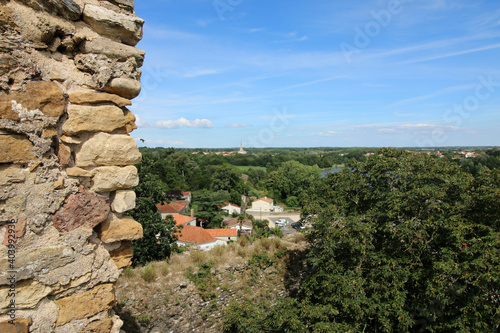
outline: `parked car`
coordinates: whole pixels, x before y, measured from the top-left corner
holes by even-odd
[[[285,219],[278,219],[275,223],[275,225],[281,227],[285,227],[287,224],[287,220]]]
[[[300,222],[295,222],[291,224],[292,228],[297,229],[305,229],[305,226]]]

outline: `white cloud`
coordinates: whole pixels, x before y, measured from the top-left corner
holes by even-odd
[[[180,118],[176,120],[158,121],[155,123],[155,127],[162,128],[171,129],[184,128],[182,127],[193,128],[212,128],[213,124],[210,120],[206,119],[199,119],[189,120],[185,118]]]
[[[345,133],[334,131],[329,131],[325,133],[321,132],[313,134],[310,135],[314,136],[320,136],[329,137],[337,135],[345,134]]]
[[[141,119],[139,115],[136,114],[135,117],[136,117],[136,121],[135,122],[138,127],[147,127],[151,126],[148,122]]]
[[[226,125],[226,127],[233,128],[242,128],[250,126],[250,125],[242,123],[232,123],[234,124],[230,124]]]

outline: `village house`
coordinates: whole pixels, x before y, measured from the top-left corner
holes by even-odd
[[[227,241],[218,239],[212,236],[203,228],[189,225],[183,225],[182,230],[174,234],[179,239],[175,242],[179,246],[193,246],[199,248],[200,250],[207,251],[214,247],[221,245],[227,245]]]
[[[233,218],[227,220],[223,222],[224,226],[231,229],[235,229],[239,230],[240,228],[240,223],[237,218]],[[242,222],[241,229],[244,230],[249,231],[253,230],[253,226],[252,221],[248,219],[244,219]]]
[[[228,202],[224,202],[226,203],[222,206],[219,206],[220,209],[227,212],[230,215],[234,213],[241,214],[241,208],[238,206],[234,204]]]
[[[194,217],[194,213],[192,209],[191,214],[191,216],[182,215],[178,214],[174,216],[173,216],[176,226],[181,225],[187,225],[196,226],[196,218]]]
[[[173,202],[166,204],[168,203],[163,202],[156,205],[161,214],[161,219],[165,219],[167,215],[175,216],[179,214],[186,214],[188,210],[189,202],[185,201],[180,201],[182,202],[177,201],[179,202]]]
[[[211,235],[213,237],[219,240],[228,241],[236,241],[238,238],[238,230],[236,229],[205,229],[205,231]]]
[[[273,211],[273,203],[274,203],[273,199],[267,198],[268,197],[264,197],[256,200],[252,202],[252,206],[251,209],[252,211],[263,212],[269,212]]]

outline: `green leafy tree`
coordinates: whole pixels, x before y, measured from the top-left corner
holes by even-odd
[[[321,177],[321,171],[317,165],[311,166],[304,165],[296,161],[288,161],[284,163],[275,171],[270,172],[268,178],[268,187],[275,195],[279,199],[284,200],[290,196],[301,197],[305,191],[317,183]]]
[[[161,215],[156,206],[157,203],[163,200],[161,181],[157,175],[150,173],[151,167],[154,162],[152,159],[144,158],[138,168],[140,181],[138,186],[134,188],[137,197],[136,202],[136,208],[128,214],[141,224],[143,228],[143,238],[132,242],[134,251],[133,264],[135,265],[139,264],[144,265],[153,260],[163,260],[168,257],[177,248],[175,244],[176,239],[173,233],[175,224],[171,217],[165,220],[161,220]]]
[[[304,219],[312,223],[312,229],[307,235],[310,246],[308,261],[309,274],[302,282],[297,294],[271,307],[265,304],[255,304],[246,309],[241,319],[232,316],[235,304],[229,308],[225,332],[244,331],[243,323],[255,331],[271,332],[497,332],[500,328],[500,213],[500,171],[481,170],[477,176],[464,172],[457,164],[422,155],[416,155],[393,149],[381,149],[382,156],[372,156],[364,162],[351,161],[343,172],[328,175],[310,193]]]
[[[347,327],[355,331],[388,332],[402,332],[424,330],[432,332],[482,332],[499,330],[500,320],[498,282],[500,278],[500,226],[498,214],[492,207],[500,207],[500,184],[498,172],[483,172],[477,180],[471,175],[461,171],[458,166],[423,155],[414,155],[398,150],[384,149],[379,152],[385,156],[369,158],[365,163],[354,162],[343,172],[329,175],[316,189],[307,212],[314,228],[308,236],[312,249],[309,263],[313,272],[302,284],[300,296],[313,307],[330,306],[333,312],[322,322],[332,324],[341,331]]]

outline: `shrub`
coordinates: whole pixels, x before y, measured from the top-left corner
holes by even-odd
[[[155,267],[150,264],[150,265],[147,266],[141,274],[141,277],[147,282],[152,282],[156,277],[157,272],[156,271]]]

